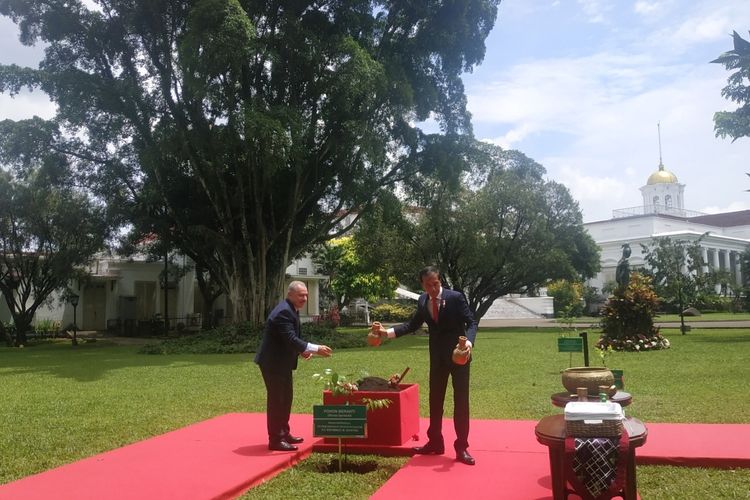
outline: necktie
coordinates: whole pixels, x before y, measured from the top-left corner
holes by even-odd
[[[438,298],[436,297],[432,299],[433,304],[432,311],[433,318],[436,324],[438,321],[438,317],[439,313],[438,306]]]

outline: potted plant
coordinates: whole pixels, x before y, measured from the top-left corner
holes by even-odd
[[[418,384],[402,384],[399,376],[391,377],[391,387],[374,390],[361,390],[359,382],[369,378],[366,372],[361,371],[358,379],[351,375],[340,374],[332,369],[327,369],[320,373],[313,374],[314,379],[324,383],[323,401],[324,405],[349,404],[361,404],[367,406],[367,438],[344,438],[344,444],[364,446],[401,446],[419,433],[419,397]],[[324,443],[330,444],[334,442],[333,438],[325,438]]]

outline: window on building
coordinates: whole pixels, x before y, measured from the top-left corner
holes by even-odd
[[[665,204],[666,208],[671,208],[672,206],[672,198],[670,195],[666,195],[665,198]]]

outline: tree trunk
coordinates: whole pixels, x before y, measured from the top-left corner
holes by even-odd
[[[13,318],[16,330],[15,341],[15,345],[18,346],[26,345],[28,340],[27,337],[27,333],[30,328],[31,322],[31,317],[27,314],[23,314],[17,315],[13,314]]]
[[[261,324],[265,322],[268,312],[283,296],[283,289],[285,268],[269,279],[259,279],[251,280],[247,275],[235,275],[231,277],[230,282],[229,298],[231,302],[233,314],[232,319],[234,323],[247,322],[254,324]]]
[[[494,302],[499,296],[493,294],[478,302],[476,309],[472,311],[478,322],[485,315]],[[471,310],[471,304],[470,307]]]

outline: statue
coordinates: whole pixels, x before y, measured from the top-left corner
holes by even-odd
[[[624,290],[628,286],[630,279],[630,271],[629,258],[631,254],[631,249],[628,243],[622,245],[622,256],[617,265],[615,277],[618,287]]]

